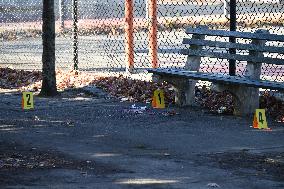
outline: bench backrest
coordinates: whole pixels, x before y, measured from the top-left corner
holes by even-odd
[[[184,38],[182,43],[192,46],[187,49],[182,49],[181,53],[185,55],[201,57],[206,57],[226,59],[230,59],[242,61],[248,61],[254,63],[264,63],[280,65],[284,65],[284,59],[279,58],[265,57],[264,58],[263,53],[273,53],[284,54],[284,47],[272,46],[265,46],[266,41],[273,41],[284,42],[284,35],[269,34],[268,31],[263,30],[259,30],[254,33],[246,32],[229,31],[219,30],[212,30],[202,27],[204,28],[186,28],[186,34],[193,34],[193,38]],[[236,43],[216,41],[206,40],[203,38],[206,36],[234,37],[236,38],[251,39],[252,43],[250,44]],[[250,52],[247,55],[241,54],[235,54],[219,52],[209,51],[201,48],[205,46],[208,47],[212,47],[226,49],[246,50]]]

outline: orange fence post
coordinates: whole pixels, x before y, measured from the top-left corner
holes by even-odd
[[[125,43],[126,61],[126,71],[131,72],[133,72],[134,66],[134,51],[133,32],[133,0],[125,0],[125,37],[126,39]]]
[[[149,51],[151,63],[153,68],[157,68],[159,66],[158,63],[157,45],[157,23],[158,25],[157,18],[157,0],[149,0],[149,37]]]

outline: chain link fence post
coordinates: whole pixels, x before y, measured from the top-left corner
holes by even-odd
[[[145,0],[145,17],[148,23],[149,15],[149,0]]]
[[[73,54],[74,70],[78,70],[78,0],[73,0]]]
[[[236,31],[236,0],[230,0],[230,31]],[[230,59],[229,62],[229,75],[234,76],[236,75],[236,61],[232,59]],[[230,37],[229,40],[229,42],[234,43],[236,43],[236,39],[234,37]],[[230,50],[229,48],[229,52],[232,54],[236,54],[236,49],[231,48]]]
[[[224,3],[223,8],[225,18],[229,18],[230,14],[230,0],[223,0],[223,5]]]
[[[158,25],[157,18],[157,0],[149,0],[150,4],[149,5],[149,16],[150,20],[149,25],[149,50],[150,60],[153,68],[156,68],[160,65],[158,65],[158,61],[157,46],[158,48],[157,41],[157,23]]]
[[[65,19],[65,0],[58,0],[59,17],[59,22],[60,26],[59,27],[60,31],[64,31],[65,27],[65,23],[64,25]]]
[[[133,0],[125,0],[125,39],[126,37],[125,43],[126,61],[126,71],[130,73],[132,73],[134,70],[134,42],[133,32],[134,34],[133,25]]]

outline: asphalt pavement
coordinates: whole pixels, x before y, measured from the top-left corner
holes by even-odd
[[[25,188],[29,189],[54,188],[146,188],[153,188],[204,189],[214,187],[229,189],[251,189],[284,188],[284,141],[284,124],[269,120],[268,124],[272,131],[252,129],[252,118],[243,118],[232,116],[213,115],[198,107],[180,109],[173,107],[169,107],[163,110],[150,109],[149,104],[136,104],[137,109],[131,108],[133,104],[103,97],[91,97],[81,96],[82,91],[63,93],[61,97],[50,99],[35,97],[35,111],[24,111],[20,109],[21,95],[2,91],[0,96],[0,146],[2,154],[9,153],[6,151],[13,149],[24,154],[45,154],[46,158],[51,157],[61,156],[76,162],[93,162],[88,169],[64,165],[52,168],[36,167],[26,169],[4,170],[0,168],[0,173],[2,180],[0,184],[1,188]],[[31,156],[18,154],[17,158]],[[140,108],[148,105],[148,109]]]

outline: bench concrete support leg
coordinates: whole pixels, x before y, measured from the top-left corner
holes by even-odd
[[[175,87],[175,104],[178,106],[182,107],[187,106],[191,106],[195,105],[195,81],[192,85],[192,82],[188,80],[181,80],[171,84]]]
[[[187,105],[188,104],[186,98],[188,90],[188,88],[185,83],[187,82],[184,81],[182,81],[178,83],[172,83],[173,87],[174,85],[175,93],[175,104],[178,106],[182,107]]]
[[[234,115],[239,116],[248,116],[252,114],[255,110],[255,109],[259,107],[259,91],[254,88],[238,85],[215,84],[213,84],[215,85],[211,89],[217,92],[229,91],[233,96],[234,98]]]
[[[238,90],[234,91],[236,92],[231,91],[231,92],[235,97],[235,102],[234,107],[235,105],[234,111],[234,115],[241,116],[247,116],[252,115],[256,108],[257,109],[259,106],[259,90],[255,88],[240,86],[239,85]]]

